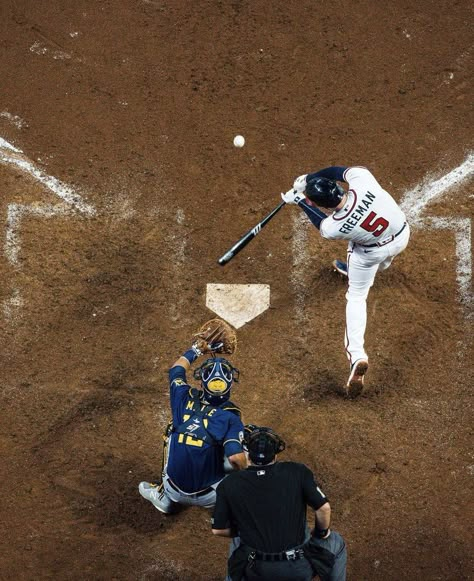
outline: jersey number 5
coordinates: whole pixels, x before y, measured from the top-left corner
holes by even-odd
[[[372,211],[360,225],[363,229],[369,232],[373,233],[374,237],[380,236],[388,227],[389,223],[386,219],[381,217],[377,217],[376,213]]]

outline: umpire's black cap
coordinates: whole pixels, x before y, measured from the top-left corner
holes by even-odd
[[[249,455],[251,462],[256,465],[265,465],[271,463],[274,459],[276,455],[284,450],[286,446],[284,441],[270,428],[250,425],[245,426],[244,437],[244,445]]]

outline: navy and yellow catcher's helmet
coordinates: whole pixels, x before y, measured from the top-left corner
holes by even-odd
[[[219,405],[229,399],[232,385],[235,380],[236,384],[239,380],[239,370],[233,366],[229,361],[224,358],[217,357],[208,359],[198,368],[194,370],[194,378],[200,381],[205,394],[206,400],[212,405]]]

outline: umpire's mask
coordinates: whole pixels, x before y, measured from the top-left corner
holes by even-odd
[[[245,426],[244,439],[244,447],[247,451],[251,461],[256,465],[265,465],[270,463],[274,460],[276,455],[284,450],[286,446],[284,441],[271,429],[266,427],[259,427],[251,425]]]
[[[233,367],[229,361],[223,358],[209,358],[199,368],[195,369],[194,374],[195,379],[201,380],[201,384],[204,391],[206,400],[212,405],[219,405],[229,399],[233,381],[238,382],[239,378],[239,370]]]

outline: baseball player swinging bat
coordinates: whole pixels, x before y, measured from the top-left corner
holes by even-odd
[[[219,257],[218,263],[222,266],[228,263],[233,258],[254,238],[258,235],[261,230],[287,203],[283,201],[277,206],[256,225],[237,241],[238,242],[220,258]]]

